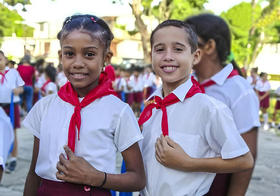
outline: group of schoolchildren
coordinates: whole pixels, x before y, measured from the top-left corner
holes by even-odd
[[[107,24],[101,19],[92,15],[75,15],[66,18],[58,35],[61,47],[60,56],[64,74],[68,81],[54,93],[39,100],[31,109],[22,123],[34,136],[33,154],[29,172],[26,179],[24,191],[24,196],[91,195],[102,196],[111,195],[110,190],[125,192],[139,191],[142,196],[174,196],[191,195],[195,196],[210,195],[245,195],[250,181],[257,152],[257,138],[259,123],[259,101],[255,92],[248,82],[240,74],[240,70],[233,59],[228,59],[231,53],[231,33],[225,21],[219,17],[211,14],[202,14],[188,17],[185,21],[167,20],[159,24],[153,31],[150,38],[152,67],[159,80],[154,76],[149,67],[142,76],[138,70],[131,76],[124,70],[117,71],[114,83],[104,66],[110,63],[111,54],[110,47],[113,35]],[[115,171],[117,151],[121,152],[127,171],[120,174]],[[140,113],[141,104],[144,96],[146,101],[145,107],[141,113],[137,122],[136,116]],[[153,87],[158,83],[162,83],[157,88]],[[129,107],[130,103],[134,111]]]
[[[262,115],[263,122],[263,126],[264,130],[268,130],[271,126],[271,128],[276,128],[280,129],[280,123],[279,121],[277,126],[276,123],[277,119],[276,116],[280,109],[280,87],[279,87],[275,90],[276,102],[274,108],[274,110],[272,116],[272,121],[270,124],[269,121],[268,109],[270,106],[270,95],[271,87],[270,83],[268,79],[268,74],[262,71],[259,75],[258,72],[258,68],[252,68],[250,72],[250,76],[247,77],[247,80],[255,91],[256,92],[260,102],[260,108]]]

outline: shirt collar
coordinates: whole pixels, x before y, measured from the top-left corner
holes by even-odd
[[[213,76],[212,75],[211,80],[213,80],[216,84],[221,85],[223,85],[227,78],[229,76],[233,69],[233,65],[231,64],[226,65],[221,71],[220,71]]]
[[[172,92],[182,103],[184,100],[186,95],[192,86],[193,85],[191,79],[191,75],[189,75],[189,79],[187,81],[180,85],[174,90]],[[160,86],[160,87],[156,89],[156,90],[148,99],[149,101],[152,97],[156,96],[161,97],[159,98],[163,99],[162,94],[162,86]]]

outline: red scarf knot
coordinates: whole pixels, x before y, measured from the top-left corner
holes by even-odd
[[[139,126],[142,126],[152,115],[152,109],[154,108],[163,110],[162,111],[162,117],[161,126],[163,135],[165,136],[169,134],[168,123],[167,111],[166,107],[180,101],[175,94],[171,93],[169,95],[162,99],[158,96],[153,97],[153,100],[149,102],[151,103],[148,105],[147,105],[141,114],[138,121]],[[185,99],[189,98],[198,93],[203,93],[200,88],[198,82],[193,78],[195,77],[191,77],[191,80],[193,85],[192,86],[189,90],[185,97]]]
[[[68,135],[68,145],[70,149],[74,152],[75,152],[76,129],[77,127],[78,132],[78,141],[80,138],[81,116],[81,110],[88,105],[97,99],[111,94],[117,96],[116,92],[113,90],[112,85],[112,81],[108,78],[106,73],[101,73],[99,80],[99,84],[87,94],[81,102],[81,104],[79,101],[77,92],[74,90],[70,82],[68,82],[63,86],[62,86],[58,92],[59,97],[64,101],[69,103],[74,106],[74,112],[71,118],[69,126]]]
[[[6,80],[7,80],[5,76],[9,70],[6,70],[4,73],[0,72],[1,77],[2,76],[1,80],[1,84],[3,84],[5,79]]]

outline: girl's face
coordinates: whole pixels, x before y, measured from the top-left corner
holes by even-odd
[[[61,50],[62,48],[61,57],[62,63],[65,75],[76,91],[80,97],[84,97],[87,93],[98,85],[99,76],[102,70],[105,61],[106,55],[104,52],[104,47],[98,39],[94,39],[86,32],[78,30],[74,30],[67,35],[61,42]]]
[[[155,32],[153,39],[152,54],[152,63],[155,73],[161,77],[163,83],[163,87],[167,85],[169,89],[173,90],[181,84],[187,80],[192,68],[193,64],[198,62],[200,57],[200,51],[198,50],[192,53],[191,48],[189,44],[187,39],[188,35],[184,29],[172,26],[168,26],[162,28]]]
[[[6,59],[4,55],[0,53],[0,70],[4,70],[6,65]]]

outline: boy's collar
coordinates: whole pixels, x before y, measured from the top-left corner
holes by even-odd
[[[192,86],[193,85],[191,81],[191,76],[190,74],[188,80],[183,83],[184,84],[179,85],[176,89],[171,92],[172,93],[182,102],[185,100],[185,97],[188,92]],[[162,86],[160,86],[160,87],[155,90],[157,91],[153,91],[155,92],[146,100],[150,100],[154,97],[157,96],[163,99],[162,92]]]

